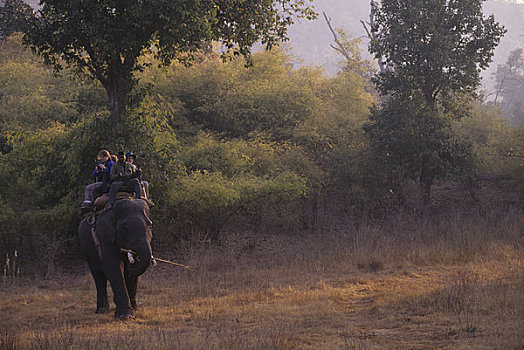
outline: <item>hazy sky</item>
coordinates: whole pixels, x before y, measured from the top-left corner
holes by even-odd
[[[339,62],[342,60],[329,45],[333,43],[333,37],[322,15],[324,10],[331,19],[333,27],[342,29],[353,37],[362,38],[363,43],[361,47],[365,56],[366,54],[368,41],[360,20],[369,18],[369,0],[314,0],[314,8],[321,14],[316,21],[308,21],[302,20],[290,29],[290,41],[288,45],[292,48],[291,52],[297,58],[294,62],[297,67],[303,65],[322,66],[326,74],[335,74],[339,69]],[[516,48],[524,46],[524,0],[489,0],[483,5],[488,14],[495,14],[495,18],[505,26],[508,31],[495,51],[494,60],[489,69],[483,72],[484,86],[489,91],[492,87],[493,81],[492,74],[498,65],[505,62],[509,53]],[[503,2],[522,4],[521,6],[509,5]]]

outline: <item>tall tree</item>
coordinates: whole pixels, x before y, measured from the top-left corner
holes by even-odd
[[[153,53],[164,65],[176,60],[190,63],[195,52],[212,41],[220,41],[225,48],[237,55],[249,56],[252,45],[259,41],[269,48],[278,41],[287,39],[287,29],[295,17],[313,18],[315,14],[307,4],[310,0],[103,0],[96,1],[77,0],[42,0],[39,15],[25,35],[25,42],[59,70],[64,63],[77,67],[100,81],[107,94],[109,108],[118,125],[123,122],[130,95],[137,83],[134,73],[143,69],[144,65],[139,59],[143,53]]]
[[[496,85],[495,97],[493,103],[500,108],[502,114],[508,118],[514,124],[518,124],[524,121],[524,48],[517,48],[510,53],[505,64],[498,65],[497,69],[495,73]]]
[[[408,166],[417,170],[411,175],[419,180],[424,200],[429,201],[432,183],[437,176],[441,176],[457,164],[449,164],[449,151],[458,148],[453,146],[452,137],[447,130],[449,126],[446,120],[463,114],[466,103],[457,103],[459,96],[462,101],[472,98],[480,82],[480,73],[490,62],[495,48],[505,32],[504,28],[496,22],[493,16],[484,17],[481,4],[486,0],[383,0],[381,5],[372,2],[373,23],[371,30],[370,52],[387,66],[373,80],[378,90],[388,102],[374,112],[368,129],[375,149],[379,154],[387,155],[390,162],[401,159],[404,164],[395,164],[399,167]],[[403,153],[403,148],[395,147],[391,142],[425,148],[428,143],[420,142],[420,137],[431,141],[431,151],[420,149],[411,157],[391,153],[393,149]],[[409,124],[412,129],[400,138],[386,139],[386,135],[399,123],[389,120],[400,116],[404,119],[402,124]],[[411,106],[415,102],[422,105],[414,110],[407,110],[404,106]]]

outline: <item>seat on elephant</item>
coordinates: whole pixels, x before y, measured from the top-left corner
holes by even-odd
[[[142,197],[149,198],[149,183],[146,181],[139,181],[141,192]],[[121,192],[125,192],[134,193],[134,189],[132,186],[126,185],[124,185],[120,187],[119,191]]]
[[[105,193],[97,198],[94,202],[95,209],[98,211],[104,209],[108,201],[109,197],[108,193]],[[115,198],[118,200],[119,199],[128,199],[133,198],[133,192],[127,192],[121,191],[119,192],[118,192]]]

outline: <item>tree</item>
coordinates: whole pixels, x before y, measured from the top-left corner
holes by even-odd
[[[60,69],[64,63],[75,66],[100,81],[107,94],[109,107],[118,129],[123,120],[133,89],[138,82],[134,75],[145,67],[139,58],[145,53],[152,53],[165,65],[176,59],[189,64],[194,57],[194,53],[212,41],[220,41],[227,52],[249,56],[252,45],[260,41],[269,48],[280,40],[285,40],[287,28],[293,21],[293,16],[313,18],[315,13],[305,4],[306,0],[203,0],[199,1],[185,0],[126,0],[122,1],[106,0],[95,1],[75,0],[42,0],[39,15],[25,35],[25,42],[45,58],[46,62]]]
[[[351,38],[346,32],[338,28],[335,30],[331,24],[331,17],[330,19],[325,12],[323,14],[326,22],[333,36],[335,45],[331,44],[329,46],[339,54],[343,56],[345,61],[342,70],[355,73],[369,81],[373,73],[373,69],[369,60],[363,58],[360,48],[362,41],[360,38]]]
[[[32,8],[22,0],[0,0],[0,41],[16,32],[22,32],[26,30],[31,19],[34,15]]]
[[[524,121],[524,48],[517,48],[510,53],[505,64],[498,66],[495,73],[496,85],[494,104],[499,107],[503,115],[507,117],[514,125]]]
[[[257,52],[252,56],[253,67],[243,70],[243,64],[240,60],[224,63],[217,57],[207,57],[205,61],[187,69],[173,64],[167,71],[167,81],[163,82],[158,77],[156,85],[160,93],[167,97],[179,99],[187,110],[189,120],[203,129],[223,134],[225,137],[248,138],[255,133],[262,133],[274,140],[290,139],[297,124],[314,114],[318,101],[310,79],[303,75],[304,69],[291,70],[289,56],[279,47],[267,52]],[[144,81],[151,78],[145,77]]]
[[[20,34],[15,34],[5,39],[0,46],[0,139],[7,136],[24,135],[35,130],[48,128],[50,123],[57,122],[70,125],[86,115],[105,108],[105,95],[98,85],[87,79],[77,79],[74,71],[68,70],[58,77],[53,74],[53,70],[48,66],[43,64],[42,60],[22,45]]]
[[[383,0],[381,7],[373,1],[372,10],[374,22],[371,28],[370,52],[387,66],[373,80],[386,103],[374,112],[368,130],[375,150],[383,155],[388,154],[394,159],[403,159],[397,167],[417,168],[411,175],[419,180],[424,201],[429,201],[431,187],[434,179],[445,174],[458,164],[449,164],[447,154],[454,149],[448,141],[452,139],[448,132],[449,123],[445,120],[467,114],[467,106],[480,82],[480,72],[488,66],[494,50],[506,30],[495,21],[494,16],[484,17],[482,10],[483,0],[464,1],[458,0]],[[431,156],[419,157],[408,157],[392,154],[391,148],[403,153],[403,149],[389,143],[384,136],[398,123],[387,119],[403,117],[412,128],[400,138],[392,138],[389,142],[406,144],[410,146],[427,147],[419,142],[421,137],[431,140],[430,144],[439,148],[431,151]],[[415,104],[422,104],[413,110],[404,108]],[[421,149],[413,154],[427,153]]]

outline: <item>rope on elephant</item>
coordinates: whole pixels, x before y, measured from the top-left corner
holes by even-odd
[[[194,271],[194,270],[195,269],[190,266],[174,262],[168,261],[169,260],[164,260],[159,258],[153,257],[153,261],[158,261],[169,264],[181,267]]]
[[[102,257],[100,245],[100,241],[97,235],[96,230],[96,214],[95,212],[91,212],[84,215],[84,219],[91,228],[91,233],[94,245],[100,260],[102,260]]]
[[[96,213],[91,211],[84,214],[82,218],[84,221],[85,219],[87,223],[92,226],[95,223],[96,219]]]
[[[184,268],[190,270],[194,271],[194,268],[190,266],[162,259],[151,256],[152,260],[153,266],[157,266],[157,261],[165,263]],[[137,253],[132,250],[124,249],[125,248],[120,248],[121,253],[126,253],[129,261],[132,265],[134,262],[134,260],[139,260],[136,258],[136,254]]]

